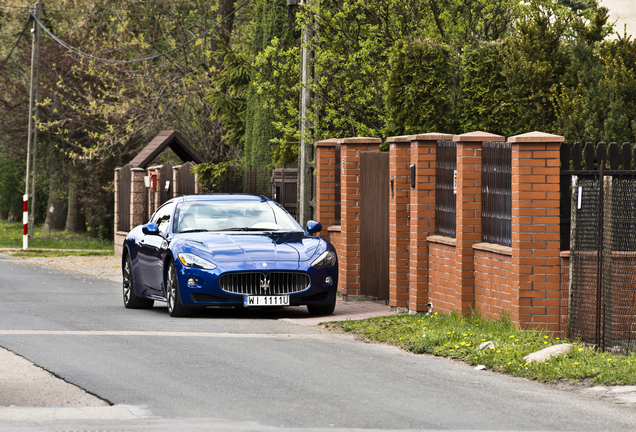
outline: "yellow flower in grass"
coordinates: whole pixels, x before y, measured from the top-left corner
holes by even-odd
[[[575,362],[574,365],[580,365],[580,362]]]

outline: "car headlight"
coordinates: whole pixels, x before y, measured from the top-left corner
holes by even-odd
[[[315,268],[325,267],[326,266],[331,265],[335,262],[336,256],[336,254],[332,251],[324,251],[318,258],[312,262],[311,266]]]
[[[184,266],[202,269],[206,269],[211,270],[218,268],[216,265],[208,261],[193,254],[187,253],[178,254],[179,259]]]

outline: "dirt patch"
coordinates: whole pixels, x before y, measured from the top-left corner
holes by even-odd
[[[13,258],[16,262],[35,263],[46,265],[51,265],[56,267],[97,277],[117,282],[121,282],[122,278],[121,267],[121,258],[117,257],[87,256],[67,256],[61,257]]]

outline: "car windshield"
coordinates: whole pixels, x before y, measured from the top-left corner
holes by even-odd
[[[303,231],[292,217],[276,202],[268,201],[247,201],[231,200],[221,201],[199,201],[179,203],[175,212],[172,230],[176,233],[226,231],[273,231],[298,232]]]

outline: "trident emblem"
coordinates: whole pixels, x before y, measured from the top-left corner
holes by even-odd
[[[261,277],[260,284],[260,288],[264,291],[265,291],[269,290],[270,286],[270,281],[269,276],[262,275]]]

